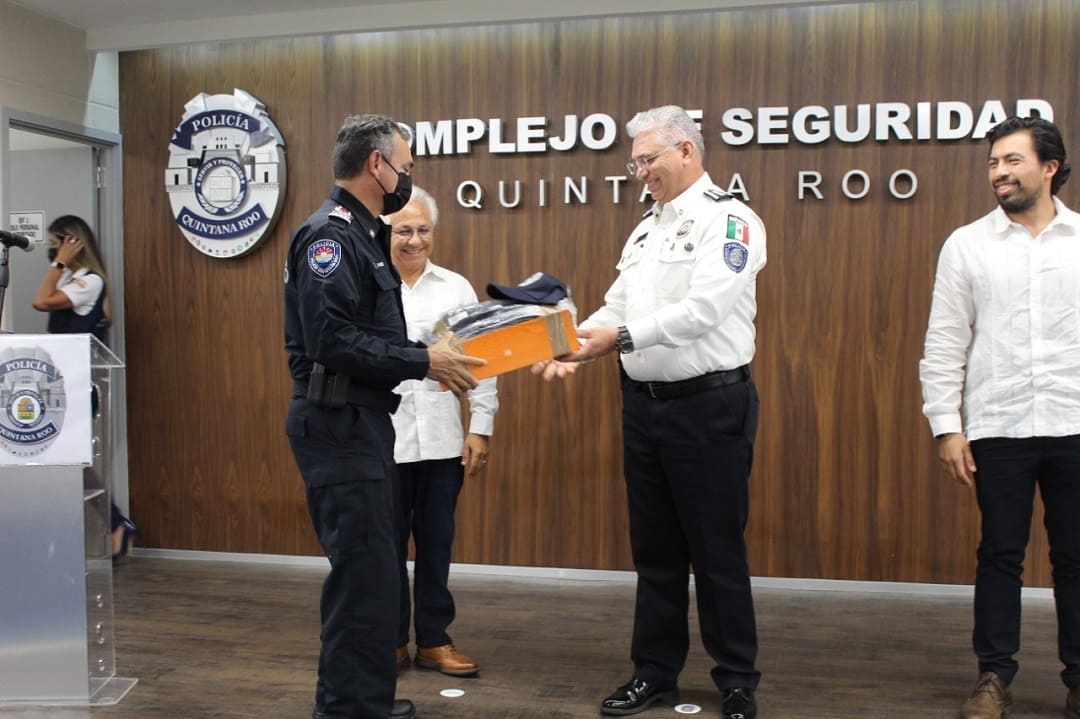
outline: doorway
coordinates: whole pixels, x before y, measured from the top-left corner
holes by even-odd
[[[82,217],[96,232],[100,225],[96,182],[98,147],[55,136],[44,135],[12,127],[9,131],[8,159],[11,182],[7,195],[9,203],[4,225],[15,232],[25,232],[33,241],[28,252],[12,248],[9,254],[10,277],[5,300],[6,329],[15,333],[42,333],[46,332],[47,314],[33,309],[31,303],[43,275],[48,267],[45,243],[45,229],[55,218],[68,214]]]
[[[112,305],[112,322],[108,334],[110,348],[121,360],[125,360],[122,204],[121,136],[0,106],[0,228],[8,229],[15,225],[38,228],[38,232],[23,232],[36,240],[27,252],[13,247],[9,252],[9,278],[0,325],[2,331],[22,333],[44,333],[48,317],[32,308],[31,301],[47,268],[46,229],[52,220],[64,214],[79,215],[95,230],[105,266]],[[126,383],[122,370],[113,380],[110,435],[112,447],[112,500],[126,513],[128,509],[128,483]]]

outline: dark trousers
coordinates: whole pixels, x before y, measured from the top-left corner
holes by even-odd
[[[756,687],[761,674],[754,668],[757,649],[756,626],[743,531],[748,518],[748,484],[758,412],[758,394],[750,380],[679,398],[658,400],[624,382],[623,397],[624,466],[628,495],[632,553],[638,577],[631,656],[637,676],[662,688],[674,687],[688,652],[689,565],[693,564],[702,641],[716,664],[710,673],[717,688]]]
[[[454,513],[464,477],[464,469],[459,458],[404,463],[399,465],[396,496],[398,517],[397,538],[400,584],[400,607],[397,639],[399,647],[408,644],[410,625],[410,601],[409,580],[406,562],[410,532],[415,544],[414,571],[414,618],[417,647],[434,647],[453,643],[446,630],[455,618],[455,604],[447,585],[455,525]]]
[[[302,399],[293,399],[285,426],[293,453],[304,480],[312,523],[331,566],[321,592],[321,643],[315,705],[329,719],[384,719],[390,715],[396,686],[395,624],[398,602],[397,559],[394,537],[393,456],[394,431],[388,414],[350,405],[336,410],[313,408]]]
[[[1014,656],[1020,645],[1022,566],[1029,537],[1036,484],[1040,490],[1045,511],[1044,517],[1049,543],[1058,625],[1059,658],[1065,667],[1060,677],[1069,688],[1080,686],[1080,435],[1063,437],[995,438],[972,441],[971,447],[976,466],[975,484],[982,520],[975,590],[975,621],[973,644],[981,672],[993,671],[1010,683],[1019,668]]]

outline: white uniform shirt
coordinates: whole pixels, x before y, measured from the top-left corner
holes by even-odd
[[[733,369],[749,363],[755,354],[756,276],[766,263],[766,233],[761,219],[742,202],[725,196],[717,202],[718,190],[707,173],[668,203],[657,203],[630,235],[616,269],[620,272],[605,296],[604,305],[582,323],[582,327],[627,325],[635,350],[620,357],[627,375],[638,381],[675,381],[695,377],[712,371]]]
[[[1080,216],[1054,198],[1057,215],[1036,239],[999,208],[950,234],[940,253],[920,375],[923,390],[924,412],[935,435],[964,431],[969,441],[987,437],[1065,436],[1080,433]]]
[[[104,280],[100,275],[89,273],[88,268],[82,267],[73,272],[65,266],[55,288],[66,294],[71,301],[73,311],[80,316],[85,316],[90,313],[104,288]]]
[[[464,443],[464,432],[461,419],[461,402],[455,394],[441,389],[438,381],[427,378],[420,380],[405,380],[394,389],[403,399],[392,419],[396,434],[395,461],[401,463],[461,457]],[[402,282],[402,298],[409,340],[418,340],[431,329],[444,312],[477,301],[477,295],[467,279],[461,275],[429,262],[412,288]],[[487,436],[492,434],[498,404],[495,378],[480,380],[476,388],[468,392],[470,415],[469,433]]]

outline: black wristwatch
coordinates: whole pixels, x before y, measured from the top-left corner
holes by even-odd
[[[51,261],[51,266],[62,270],[65,268],[65,264],[57,260],[52,262]]]
[[[618,331],[617,337],[615,343],[615,349],[622,354],[626,354],[634,351],[634,346],[632,338],[626,326],[620,326],[617,331]]]

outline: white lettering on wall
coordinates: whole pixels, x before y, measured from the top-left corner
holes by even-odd
[[[571,194],[573,194],[581,204],[586,204],[587,200],[587,180],[585,176],[581,176],[580,181],[580,186],[575,184],[573,178],[569,177],[564,177],[564,204],[571,205]]]
[[[868,194],[870,187],[870,180],[869,175],[864,171],[856,169],[847,172],[843,177],[841,183],[842,193],[850,199],[860,199],[864,197]],[[852,177],[858,178],[862,185],[862,192],[853,192],[850,186]]]
[[[803,144],[814,144],[826,141],[830,134],[829,115],[827,109],[821,106],[809,106],[800,109],[794,114],[792,124],[792,133],[797,141]]]
[[[918,179],[914,172],[908,169],[896,170],[890,177],[889,182],[889,190],[891,195],[898,199],[908,199],[916,194],[918,186]],[[905,178],[909,185],[909,190],[905,193],[901,193],[897,188],[897,181],[901,178]]]
[[[740,174],[736,172],[732,176],[728,186],[726,190],[728,194],[738,198],[747,203],[750,201],[749,195],[746,189]]]
[[[457,192],[457,200],[460,206],[472,209],[482,209],[481,201],[483,192],[479,183],[473,180],[465,180],[458,185]]]
[[[1002,100],[990,99],[976,109],[964,101],[920,101],[913,105],[901,102],[863,103],[852,105],[809,105],[797,108],[785,106],[733,107],[721,112],[718,139],[728,146],[801,144],[818,145],[834,138],[843,143],[860,143],[872,139],[878,142],[949,141],[985,138],[991,128],[1010,114]],[[415,152],[417,156],[464,155],[486,146],[489,154],[498,155],[571,151],[582,148],[598,152],[610,149],[620,141],[619,123],[607,113],[591,113],[580,119],[576,113],[557,118],[526,116],[510,120],[469,118],[418,121],[415,125]],[[1035,115],[1053,121],[1053,107],[1043,99],[1021,99],[1016,102],[1014,114],[1021,117]],[[702,129],[707,127],[702,109],[686,111]],[[715,138],[708,132],[703,132],[707,147]]]
[[[619,204],[620,202],[619,196],[620,188],[620,184],[628,181],[627,176],[606,176],[603,181],[612,183],[612,200],[613,204]]]
[[[505,208],[513,208],[518,206],[521,201],[521,184],[520,180],[514,181],[514,199],[509,201],[506,197],[506,182],[500,180],[499,185],[499,197],[500,205]]]
[[[484,136],[486,129],[486,124],[481,120],[474,118],[456,120],[456,134],[457,138],[456,147],[457,154],[468,154],[471,150],[471,144]]]
[[[937,138],[943,140],[958,140],[968,136],[973,125],[973,111],[967,103],[961,102],[943,102],[938,104]]]
[[[819,189],[822,178],[821,173],[816,171],[805,171],[801,170],[798,172],[797,189],[797,199],[801,200],[805,200],[805,191],[810,190],[819,201],[824,198]]]
[[[753,115],[750,110],[743,108],[732,108],[725,111],[722,116],[722,125],[728,130],[720,134],[725,144],[738,146],[750,143],[754,136],[754,128],[751,122]]]

